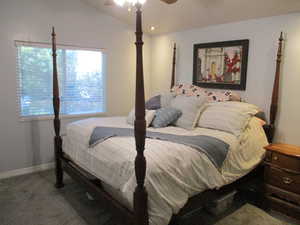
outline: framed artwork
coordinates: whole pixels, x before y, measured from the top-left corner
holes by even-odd
[[[212,43],[196,44],[194,45],[193,74],[193,84],[202,87],[222,89],[245,90],[246,88],[247,67],[249,44],[249,40],[238,40],[234,41],[218,42]]]

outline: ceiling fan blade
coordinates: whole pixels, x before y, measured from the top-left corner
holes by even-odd
[[[168,4],[172,4],[178,1],[176,0],[160,0]]]
[[[115,4],[114,0],[106,0],[104,3],[105,6],[114,6]]]

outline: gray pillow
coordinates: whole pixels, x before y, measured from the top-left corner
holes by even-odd
[[[145,106],[147,110],[156,110],[162,108],[169,107],[170,105],[171,100],[174,98],[174,94],[172,93],[168,93],[166,94],[158,95],[150,98],[145,104]]]
[[[173,108],[162,108],[158,110],[157,110],[155,114],[155,116],[152,122],[152,126],[156,128],[160,128],[165,127],[174,122],[182,115],[182,112],[180,110]]]
[[[172,107],[181,111],[182,112],[182,116],[174,123],[174,125],[185,129],[193,129],[196,125],[198,121],[200,114],[201,110],[205,104],[207,100],[208,99],[204,96],[202,97],[178,95],[171,102],[171,107]]]
[[[158,96],[151,97],[145,104],[146,109],[149,110],[155,110],[161,108],[161,95],[156,95]]]

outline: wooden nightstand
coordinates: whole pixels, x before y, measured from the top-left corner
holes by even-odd
[[[265,161],[265,195],[268,201],[269,205],[272,210],[278,211],[284,214],[294,218],[300,220],[300,147],[284,144],[271,144],[265,147],[267,151]]]

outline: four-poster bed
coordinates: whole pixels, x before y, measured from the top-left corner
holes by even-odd
[[[55,136],[54,140],[55,146],[55,157],[56,187],[61,188],[64,186],[63,181],[63,172],[67,173],[73,178],[86,186],[89,191],[95,195],[103,199],[107,202],[107,207],[111,209],[123,222],[128,224],[149,225],[148,204],[148,194],[145,187],[146,167],[146,159],[144,155],[146,127],[145,114],[145,101],[144,90],[143,67],[143,53],[142,48],[143,44],[142,35],[142,25],[141,4],[136,4],[137,11],[136,14],[136,49],[137,53],[136,64],[136,92],[135,113],[136,117],[134,125],[134,131],[136,147],[136,155],[134,169],[135,169],[136,183],[133,200],[133,209],[131,210],[126,207],[118,201],[109,193],[105,189],[101,180],[80,166],[76,164],[72,158],[63,151],[62,139],[60,135],[60,121],[59,112],[60,106],[58,78],[56,59],[56,35],[53,27],[52,34],[53,66],[53,96],[54,118],[54,124]],[[206,203],[216,198],[218,194],[225,192],[236,187],[245,180],[252,175],[250,174],[228,185],[226,185],[218,190],[208,190],[201,193],[190,198],[187,203],[177,214],[172,217],[170,224],[178,224],[187,219],[192,220],[197,211]],[[270,125],[265,125],[264,128],[270,142],[273,138],[275,117],[276,117],[279,84],[280,66],[282,43],[282,33],[279,42],[279,46],[277,60],[275,81],[271,106],[270,119]],[[171,86],[172,88],[175,83],[176,44],[175,44],[173,56]]]

